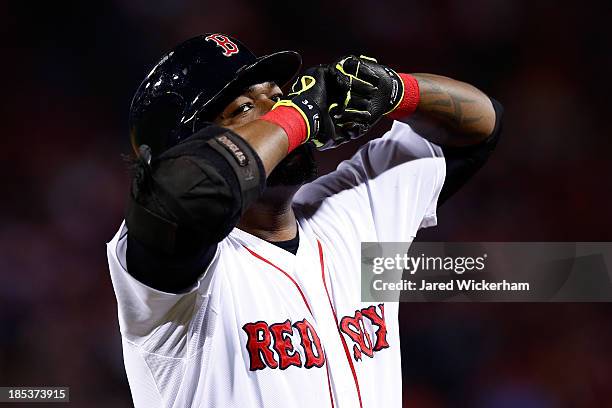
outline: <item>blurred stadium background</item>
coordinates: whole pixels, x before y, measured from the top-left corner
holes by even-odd
[[[128,407],[131,400],[122,361],[115,302],[107,267],[105,248],[121,222],[129,179],[120,155],[128,153],[127,114],[132,93],[160,55],[178,42],[202,32],[224,32],[238,37],[258,54],[284,49],[301,51],[306,65],[329,62],[348,52],[363,53],[406,72],[432,72],[471,82],[502,102],[506,109],[504,137],[488,165],[438,212],[440,227],[424,231],[420,239],[460,241],[612,241],[610,156],[612,144],[610,109],[612,59],[609,11],[594,2],[491,0],[436,1],[432,2],[351,0],[292,2],[162,0],[158,2],[117,0],[105,2],[5,2],[1,5],[3,48],[2,158],[0,165],[3,188],[0,217],[0,385],[70,385],[72,407]],[[403,304],[401,311],[405,406],[419,408],[466,407],[489,408],[612,407],[612,308],[610,304]],[[355,143],[319,156],[323,172],[357,149]]]

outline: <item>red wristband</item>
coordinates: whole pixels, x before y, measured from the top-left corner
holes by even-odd
[[[402,99],[396,108],[392,112],[388,114],[388,117],[395,120],[404,118],[412,114],[416,109],[419,102],[420,96],[418,83],[416,78],[408,74],[398,73],[404,85],[404,94]]]
[[[267,121],[283,128],[288,138],[288,153],[293,150],[304,142],[307,136],[307,129],[305,120],[299,112],[295,108],[287,106],[278,106],[258,119]]]

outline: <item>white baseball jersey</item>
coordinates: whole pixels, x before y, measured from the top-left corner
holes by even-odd
[[[402,393],[397,303],[365,303],[360,301],[360,241],[411,241],[420,227],[435,225],[437,199],[445,177],[445,162],[440,148],[417,135],[406,123],[394,122],[392,129],[383,137],[367,143],[349,160],[342,162],[335,171],[301,188],[294,201],[300,239],[296,256],[236,227],[219,245],[212,262],[193,287],[181,294],[166,293],[145,286],[126,272],[126,228],[123,224],[107,247],[110,271],[117,299],[125,365],[135,407],[290,407],[329,407],[356,408],[401,407]]]

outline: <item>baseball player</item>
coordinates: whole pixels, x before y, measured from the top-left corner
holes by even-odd
[[[437,75],[400,73],[367,57],[347,56],[329,65],[310,68],[301,73],[285,96],[280,89],[297,74],[302,60],[296,52],[284,51],[257,58],[240,41],[220,33],[191,38],[162,57],[138,88],[130,110],[130,136],[137,155],[126,219],[107,247],[110,272],[117,299],[125,365],[134,403],[138,407],[401,407],[402,393],[397,303],[366,303],[360,301],[360,241],[412,241],[419,229],[436,225],[436,209],[484,164],[499,138],[502,107],[473,86]],[[383,115],[395,120],[390,130],[381,138],[369,142],[333,172],[318,179],[311,150],[331,148],[366,133]]]

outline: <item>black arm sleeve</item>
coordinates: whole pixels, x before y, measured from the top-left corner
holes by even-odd
[[[136,165],[126,217],[128,236],[126,259],[128,272],[142,283],[159,290],[176,293],[186,289],[195,283],[213,258],[218,243],[234,228],[243,212],[261,193],[265,185],[265,174],[262,162],[248,143],[229,130],[210,125],[162,154],[149,164],[141,157]]]
[[[471,178],[484,164],[497,145],[502,129],[502,125],[503,107],[499,102],[490,97],[495,113],[495,125],[492,134],[483,141],[475,145],[460,147],[442,147],[443,152],[446,165],[446,177],[438,201],[438,207],[441,205]]]
[[[128,272],[139,281],[150,287],[169,293],[178,293],[192,286],[203,273],[214,257],[217,245],[204,246],[201,250],[193,254],[189,253],[178,255],[171,255],[152,250],[141,243],[128,232],[127,240],[126,259]]]

